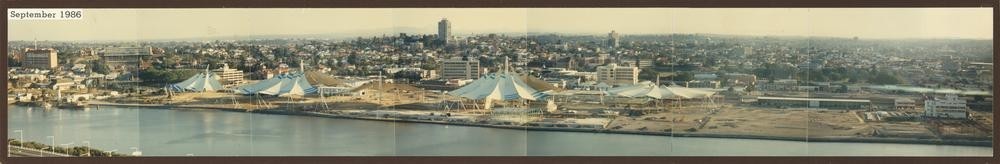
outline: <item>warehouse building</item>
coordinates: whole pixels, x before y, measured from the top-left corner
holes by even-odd
[[[756,104],[760,106],[787,108],[815,108],[838,109],[868,109],[872,103],[870,100],[858,99],[842,99],[820,98],[808,98],[786,97],[757,97],[757,101]]]

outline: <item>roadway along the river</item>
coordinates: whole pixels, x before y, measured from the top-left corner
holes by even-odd
[[[49,151],[45,151],[36,149],[21,147],[19,146],[9,145],[11,151],[8,153],[10,153],[10,157],[71,157],[71,155],[58,153],[54,153]]]

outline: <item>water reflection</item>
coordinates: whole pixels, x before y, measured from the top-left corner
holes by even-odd
[[[87,140],[96,148],[107,150],[131,151],[134,146],[147,156],[184,156],[188,155],[209,156],[373,156],[399,155],[548,156],[605,156],[804,156],[855,156],[878,155],[901,156],[991,156],[992,148],[985,147],[897,144],[847,143],[826,143],[737,139],[697,138],[563,132],[549,132],[457,126],[336,119],[300,116],[272,115],[204,110],[188,111],[182,110],[136,109],[105,107],[91,111],[71,110],[38,110],[17,106],[9,106],[9,134],[14,134],[11,129],[22,129],[26,140],[48,143],[46,136],[54,136],[59,143],[82,143]],[[57,112],[63,112],[62,119],[57,120]]]

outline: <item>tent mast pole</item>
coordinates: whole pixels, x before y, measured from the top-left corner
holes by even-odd
[[[321,99],[323,99],[324,107],[325,110],[329,110],[328,101],[327,97],[326,99],[324,93],[320,92]]]
[[[657,109],[657,111],[662,111],[666,109],[664,108],[660,108],[660,102],[664,101],[662,100],[658,100],[654,102],[657,102],[653,104],[656,105],[653,107]],[[660,77],[659,73],[657,73],[656,78],[656,83],[655,85],[659,86],[660,84]],[[638,66],[638,61],[637,64]]]

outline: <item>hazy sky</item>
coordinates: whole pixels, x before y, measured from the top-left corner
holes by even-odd
[[[516,8],[465,8],[421,9],[85,9],[83,20],[40,21],[36,20],[8,20],[9,40],[107,40],[184,39],[189,38],[289,34],[357,34],[370,35],[395,34],[401,32],[435,34],[437,22],[445,17],[452,22],[453,32],[459,35],[479,33],[523,33],[528,32],[590,34],[605,34],[613,29],[625,35],[636,34],[700,33],[754,35],[859,37],[864,38],[958,38],[993,39],[992,12],[990,8],[863,8],[855,9],[833,8],[816,9],[798,8],[793,9],[775,8],[768,9],[642,8],[602,8],[580,9]]]

